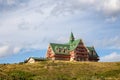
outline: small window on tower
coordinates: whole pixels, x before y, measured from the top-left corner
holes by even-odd
[[[60,48],[58,48],[58,49],[60,53],[62,49]]]

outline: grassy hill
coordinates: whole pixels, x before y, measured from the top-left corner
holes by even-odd
[[[56,62],[48,61],[44,61],[40,62],[31,64],[25,63],[27,64],[1,64],[0,67],[0,80],[120,80],[120,62],[108,62],[110,63],[104,62],[71,62],[55,61]]]

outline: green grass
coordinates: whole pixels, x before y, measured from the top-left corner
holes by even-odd
[[[37,63],[31,64],[25,63],[27,64],[1,64],[0,67],[0,80],[120,80],[120,62],[89,62],[74,62],[54,61],[56,62],[48,61],[42,61]]]

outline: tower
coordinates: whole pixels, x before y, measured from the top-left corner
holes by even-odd
[[[74,40],[75,39],[73,33],[71,31],[70,40],[69,38],[69,43],[72,43]]]

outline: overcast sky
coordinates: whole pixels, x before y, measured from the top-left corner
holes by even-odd
[[[41,57],[45,55],[45,51],[47,49],[48,45],[50,42],[63,43],[67,42],[69,38],[71,31],[74,33],[75,38],[82,38],[86,46],[92,46],[94,45],[97,51],[98,55],[100,55],[101,61],[120,61],[120,0],[0,0],[0,57],[2,61],[0,61],[1,62],[6,60],[8,56],[14,57],[15,60],[21,53],[25,53],[21,55],[29,55],[30,52],[33,52],[35,54],[40,54]],[[42,50],[44,53],[41,53]]]

